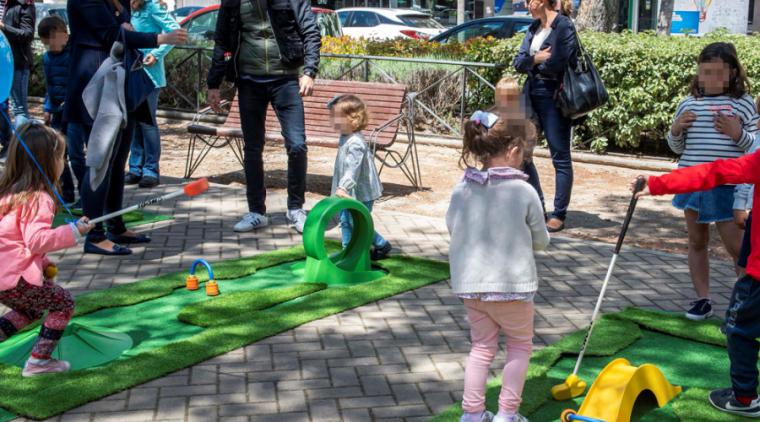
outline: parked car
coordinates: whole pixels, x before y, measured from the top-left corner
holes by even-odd
[[[479,19],[464,23],[448,30],[432,38],[431,41],[443,43],[456,42],[465,42],[471,38],[480,37],[509,38],[520,33],[525,33],[530,25],[534,21],[529,16],[515,15],[499,16]]]
[[[408,9],[370,8],[344,8],[337,11],[345,35],[358,38],[360,37],[372,39],[391,39],[400,37],[404,38],[427,39],[444,31],[444,27],[429,14]]]
[[[203,6],[187,6],[178,8],[171,12],[172,16],[178,21],[181,21],[193,13],[199,10],[203,9]]]
[[[192,41],[213,41],[219,9],[220,5],[217,4],[200,9],[188,16],[180,22],[181,27],[187,30]],[[341,26],[336,13],[332,10],[312,7],[312,11],[316,16],[322,37],[327,36],[339,37],[342,35]]]

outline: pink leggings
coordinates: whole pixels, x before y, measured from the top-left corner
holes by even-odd
[[[511,302],[486,302],[478,300],[465,300],[471,334],[472,346],[465,370],[464,389],[462,408],[464,412],[482,412],[485,408],[486,381],[489,375],[489,369],[498,350],[499,338],[499,331],[503,330],[506,337],[507,360],[503,371],[502,387],[499,399],[499,410],[508,413],[516,413],[521,402],[521,397],[532,350],[533,324],[534,310],[532,302],[515,301]]]

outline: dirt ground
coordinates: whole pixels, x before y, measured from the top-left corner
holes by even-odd
[[[597,240],[612,243],[616,241],[630,198],[628,184],[636,175],[653,173],[602,165],[575,163],[575,182],[567,226],[562,236]],[[399,170],[385,168],[381,178],[384,184],[385,196],[375,205],[378,209],[398,211],[441,218],[445,215],[451,191],[463,173],[458,166],[459,152],[455,149],[442,147],[420,146],[421,167],[424,190],[415,191]],[[646,198],[639,202],[636,215],[626,238],[626,245],[683,253],[687,251],[685,223],[681,212],[671,206],[669,197]],[[188,138],[185,130],[185,123],[165,121],[162,125],[163,145],[161,164],[162,176],[183,177]],[[335,149],[310,146],[307,195],[315,200],[330,194]],[[229,147],[211,151],[193,177],[207,176],[214,182],[228,184],[244,184],[244,176],[240,166]],[[268,188],[274,191],[284,191],[286,178],[286,155],[281,144],[267,145],[264,158]],[[554,185],[554,174],[550,159],[536,158],[548,209],[552,208]],[[713,228],[710,250],[714,256],[724,258],[728,257]],[[403,148],[401,143],[394,148]]]

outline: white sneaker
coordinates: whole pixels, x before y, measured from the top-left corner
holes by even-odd
[[[527,418],[523,416],[518,413],[514,415],[509,415],[502,413],[497,413],[495,417],[492,420],[492,422],[530,422]]]
[[[270,223],[267,217],[258,213],[250,212],[245,214],[239,222],[233,228],[235,232],[249,232],[259,228],[265,227]]]
[[[295,209],[293,210],[288,210],[286,214],[287,218],[289,224],[293,225],[295,229],[298,233],[303,233],[304,227],[306,221],[307,215],[304,209]]]
[[[37,363],[33,363],[30,358],[26,363],[21,375],[24,377],[30,377],[44,374],[59,373],[70,371],[70,365],[67,361],[52,359],[41,361]]]
[[[460,419],[460,422],[491,422],[494,415],[492,412],[486,410],[480,415],[479,419],[476,414],[472,414],[464,413]]]

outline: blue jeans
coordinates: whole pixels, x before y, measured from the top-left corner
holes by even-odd
[[[125,169],[130,149],[131,142],[136,125],[136,119],[134,115],[130,114],[127,119],[127,125],[121,132],[114,146],[106,176],[96,190],[92,188],[89,175],[90,168],[84,175],[84,180],[81,186],[81,196],[84,215],[94,219],[121,209],[123,204]],[[120,215],[105,222],[108,232],[115,235],[123,234],[127,229]],[[107,239],[103,224],[97,224],[93,230],[88,233],[87,242],[98,243]],[[92,126],[80,126],[88,139]]]
[[[565,221],[566,215],[570,201],[573,183],[573,172],[571,154],[571,120],[563,116],[557,105],[553,95],[536,95],[531,91],[531,102],[547,141],[555,170],[555,187],[554,209],[550,216]]]
[[[351,214],[347,209],[340,212],[340,223],[342,238],[342,246],[345,248],[350,242],[353,230],[353,224]],[[386,245],[387,241],[375,230],[372,243],[376,248],[380,248]],[[371,213],[374,201],[364,202],[363,203]]]
[[[28,103],[28,89],[30,74],[30,69],[24,69],[22,70],[15,70],[13,82],[10,94],[10,109],[14,117],[14,124],[16,128],[19,128],[29,120]]]
[[[757,395],[758,379],[759,374],[757,366],[760,347],[757,339],[760,335],[760,282],[749,276],[745,276],[737,281],[732,292],[731,299],[726,315],[726,330],[730,369],[733,390],[737,396],[746,396],[753,397]]]
[[[305,135],[304,106],[303,101],[299,94],[299,86],[297,78],[283,78],[272,82],[259,83],[246,79],[238,80],[239,103],[242,129],[244,140],[244,169],[246,181],[246,192],[249,211],[261,214],[266,214],[266,190],[264,182],[264,169],[262,155],[265,142],[265,124],[268,104],[271,103],[280,123],[288,157],[287,191],[288,195],[287,205],[289,210],[304,208],[307,167],[307,149]]]
[[[535,189],[539,196],[541,202],[542,208],[544,213],[546,213],[545,206],[544,195],[541,187],[540,180],[537,169],[533,161],[525,161],[523,170],[528,176],[527,182]]]
[[[150,124],[139,122],[134,133],[129,161],[129,172],[137,176],[159,177],[159,165],[161,149],[161,142],[159,128]],[[160,89],[155,89],[147,98],[148,106],[154,119],[156,115]]]
[[[77,185],[79,188],[80,196],[86,171],[86,165],[85,146],[89,137],[89,128],[81,124],[72,122],[67,124],[67,152],[73,174],[77,181]]]

